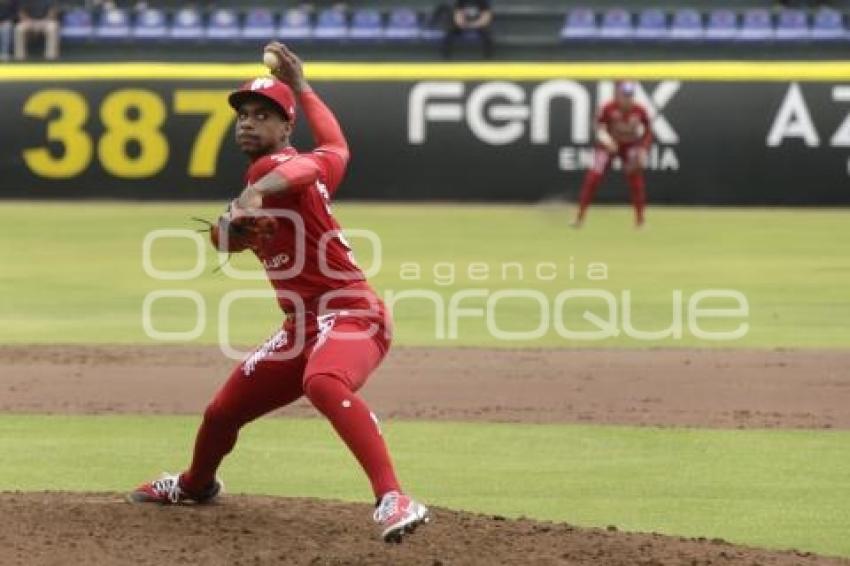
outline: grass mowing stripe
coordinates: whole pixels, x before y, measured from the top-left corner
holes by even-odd
[[[595,207],[583,231],[567,229],[567,207],[338,203],[334,210],[346,228],[375,230],[382,242],[381,270],[371,281],[380,292],[425,291],[441,297],[442,330],[448,330],[450,299],[462,290],[481,289],[490,294],[512,289],[542,293],[549,308],[547,333],[534,340],[499,340],[491,333],[486,316],[459,318],[457,340],[437,337],[435,305],[426,300],[401,300],[396,305],[396,344],[440,346],[551,347],[808,347],[843,348],[850,344],[850,302],[846,301],[850,280],[850,210],[650,208],[648,230],[636,233],[631,226],[632,214],[627,207]],[[143,330],[142,305],[148,292],[174,288],[196,292],[203,298],[207,323],[197,343],[216,343],[219,306],[228,292],[245,289],[268,290],[267,281],[237,281],[212,271],[218,260],[210,248],[205,249],[206,270],[191,281],[157,281],[147,276],[142,265],[142,242],[149,231],[162,228],[195,228],[190,216],[216,217],[221,207],[216,203],[0,203],[0,239],[16,243],[0,249],[0,343],[152,343]],[[642,330],[657,330],[671,326],[674,292],[681,289],[685,302],[699,289],[733,289],[745,294],[750,306],[748,335],[734,342],[711,342],[697,338],[683,320],[683,337],[643,341],[623,334],[597,342],[562,338],[555,325],[556,297],[565,291],[582,288],[607,291],[619,298],[625,290],[632,293],[632,326]],[[272,299],[236,301],[227,323],[234,344],[257,344],[277,328],[281,319]],[[508,331],[532,331],[541,319],[539,305],[527,299],[502,299],[494,310],[493,325]],[[152,325],[159,331],[192,330],[196,319],[194,303],[184,299],[161,300],[152,307]],[[162,240],[153,246],[152,262],[159,270],[191,270],[196,258],[192,241]],[[598,328],[581,318],[585,308],[607,319],[606,305],[599,298],[573,299],[564,310],[570,329],[590,331]],[[364,266],[371,266],[370,247],[363,238],[352,238],[355,251]],[[590,263],[605,263],[608,277],[602,281],[588,279]],[[487,298],[464,298],[458,306],[467,309],[486,309]],[[257,269],[257,261],[244,253],[231,261],[241,269]],[[739,320],[719,323],[734,329]],[[482,281],[481,264],[489,271]],[[542,279],[535,271],[545,264]],[[623,328],[621,303],[618,328]]]
[[[828,554],[850,556],[846,527],[850,520],[850,496],[845,485],[850,472],[850,431],[716,430],[470,423],[394,422],[383,425],[406,488],[433,504],[476,511],[601,526],[614,524],[623,529],[723,538],[736,542],[776,548],[793,547]],[[0,490],[125,490],[159,471],[180,469],[185,466],[198,418],[170,416],[49,416],[0,414]],[[368,485],[353,460],[325,422],[317,419],[266,419],[247,427],[234,454],[226,462],[221,472],[231,491],[296,496],[309,496],[370,501]]]

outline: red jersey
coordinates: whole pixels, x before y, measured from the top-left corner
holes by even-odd
[[[252,163],[245,175],[245,183],[254,183],[274,170],[289,181],[289,187],[283,192],[264,196],[262,208],[277,217],[278,229],[273,238],[255,252],[264,267],[272,285],[278,293],[278,302],[285,312],[297,311],[299,306],[288,294],[300,297],[307,311],[313,311],[322,295],[330,291],[348,287],[368,291],[364,275],[354,260],[352,252],[342,233],[340,226],[332,214],[330,203],[344,175],[348,159],[348,148],[334,117],[314,93],[304,93],[302,103],[308,120],[319,145],[314,151],[301,154],[293,148],[287,147],[274,154],[264,156]]]
[[[644,107],[634,102],[628,110],[623,110],[616,101],[611,101],[603,106],[597,118],[597,125],[605,126],[608,132],[617,143],[625,145],[638,144],[649,146],[652,139],[651,128],[648,114]]]

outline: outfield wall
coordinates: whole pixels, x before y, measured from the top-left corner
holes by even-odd
[[[739,62],[678,62],[674,63],[478,64],[371,64],[317,63],[307,67],[315,87],[338,113],[352,147],[353,159],[341,198],[416,200],[530,201],[575,194],[584,170],[590,165],[595,107],[611,96],[615,78],[630,77],[640,81],[639,99],[650,108],[656,141],[650,156],[649,193],[651,201],[682,204],[850,204],[850,62],[751,63]],[[232,145],[233,115],[226,102],[227,91],[246,78],[264,74],[258,65],[120,64],[9,65],[0,67],[0,140],[0,198],[60,198],[93,197],[144,199],[226,198],[238,191],[245,162]],[[599,200],[620,201],[627,197],[620,174],[600,192]],[[310,141],[303,123],[295,145],[308,148]]]

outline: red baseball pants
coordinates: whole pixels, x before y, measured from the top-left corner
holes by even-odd
[[[635,212],[637,225],[643,224],[646,200],[645,181],[642,169],[636,162],[638,147],[631,145],[623,145],[618,152],[626,172],[626,178]],[[603,148],[597,147],[594,151],[594,165],[587,173],[580,191],[578,220],[583,221],[595,194],[614,156]]]
[[[299,349],[295,338],[296,324],[289,322],[234,370],[207,408],[197,435],[191,466],[181,475],[181,486],[190,493],[200,491],[210,484],[221,461],[234,447],[241,427],[264,414],[292,403],[303,395],[326,417],[357,459],[370,480],[374,494],[378,499],[387,492],[400,489],[388,451],[375,417],[356,393],[383,359],[389,347],[385,319],[350,315],[344,311],[317,318],[312,315],[304,327],[305,346]]]

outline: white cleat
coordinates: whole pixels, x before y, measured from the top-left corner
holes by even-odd
[[[185,491],[180,484],[180,474],[163,473],[158,479],[147,482],[141,485],[127,495],[127,500],[132,503],[180,504],[187,502],[194,502],[200,504],[209,503],[216,499],[223,490],[223,483],[217,478],[205,489],[201,493],[191,494]]]
[[[419,525],[430,522],[430,513],[427,507],[417,502],[406,495],[393,491],[384,495],[374,513],[373,519],[382,529],[381,537],[386,542],[401,543],[404,535],[413,533]]]

